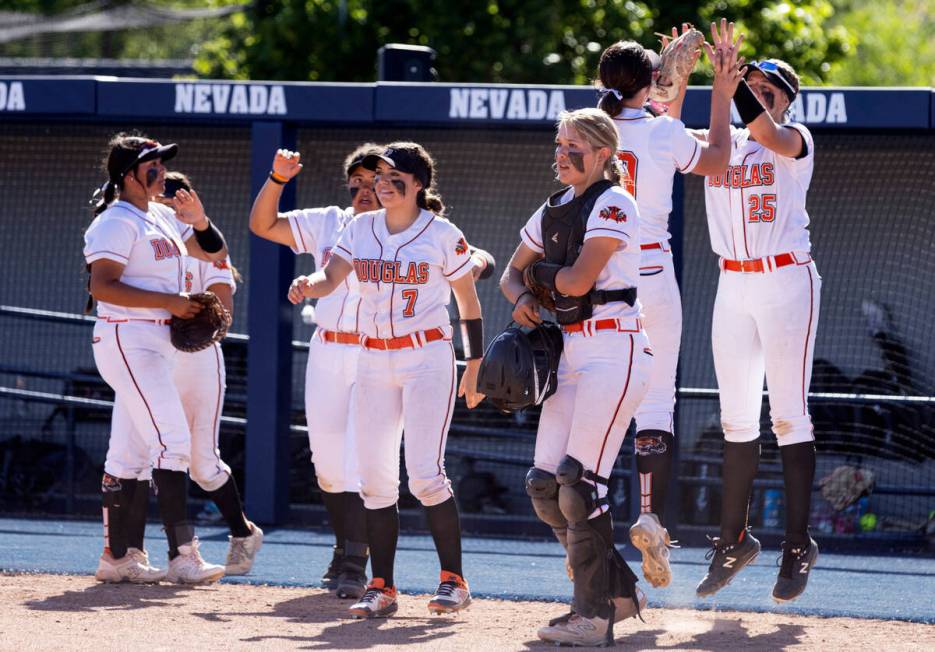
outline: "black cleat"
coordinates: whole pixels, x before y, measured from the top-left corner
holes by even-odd
[[[336,589],[344,557],[344,549],[334,545],[333,552],[333,556],[328,568],[322,577],[322,587],[332,591]]]
[[[818,544],[809,536],[809,542],[804,546],[792,546],[783,541],[780,569],[772,594],[773,599],[778,603],[792,601],[801,595],[805,590],[810,572],[814,567],[819,555]]]
[[[754,561],[761,549],[761,544],[751,533],[748,527],[744,532],[741,541],[734,543],[724,543],[718,538],[711,539],[713,545],[704,558],[712,560],[708,572],[696,589],[696,594],[700,597],[706,597],[712,595],[729,584],[739,571]]]

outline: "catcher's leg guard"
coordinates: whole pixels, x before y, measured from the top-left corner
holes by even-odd
[[[136,479],[122,479],[105,472],[103,476],[101,485],[103,509],[104,539],[104,546],[116,560],[126,555],[128,546],[128,518],[136,483]]]
[[[567,521],[559,506],[558,499],[559,488],[555,475],[534,467],[527,472],[525,483],[527,494],[530,498],[534,509],[539,519],[551,527],[556,537],[563,547],[567,549]]]

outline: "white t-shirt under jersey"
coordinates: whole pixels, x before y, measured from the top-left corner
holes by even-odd
[[[84,257],[88,265],[99,259],[113,260],[125,266],[120,279],[125,284],[141,289],[172,294],[184,292],[185,260],[187,252],[184,242],[192,233],[192,227],[177,220],[173,209],[151,202],[146,213],[127,202],[117,201],[95,218],[85,233]],[[172,315],[165,309],[128,307],[98,301],[97,308],[98,316],[116,319],[169,319]]]
[[[354,209],[350,207],[343,209],[337,206],[295,210],[284,214],[288,219],[296,245],[293,251],[298,254],[310,254],[314,256],[317,268],[322,269],[331,257],[334,248],[344,229],[354,218]],[[318,300],[315,311],[315,320],[321,328],[332,331],[355,332],[359,330],[359,315],[360,299],[358,283],[354,275],[349,275],[342,284],[329,295]]]
[[[360,331],[370,338],[391,338],[439,327],[450,337],[451,331],[448,309],[451,293],[450,283],[473,270],[468,244],[459,228],[449,221],[423,209],[412,225],[402,233],[390,234],[386,229],[385,209],[361,214],[345,228],[332,253],[353,265],[361,294]]]
[[[701,157],[702,147],[698,141],[687,132],[684,124],[679,120],[669,117],[654,117],[643,109],[627,108],[613,120],[619,134],[618,157],[631,178],[623,184],[634,195],[640,211],[640,243],[667,242],[671,236],[668,230],[670,214],[672,210],[672,193],[674,172],[689,173],[694,169]]]
[[[640,254],[640,213],[632,196],[620,186],[614,186],[602,193],[595,203],[588,220],[584,240],[597,237],[609,237],[619,240],[620,244],[598,276],[594,287],[599,290],[613,290],[637,287],[639,276]],[[641,310],[639,300],[632,307],[621,301],[595,305],[592,319],[639,317]],[[520,234],[523,243],[537,253],[543,253],[541,206],[529,219]],[[570,186],[559,200],[559,206],[574,199],[574,190]]]
[[[806,150],[799,158],[781,156],[750,139],[750,130],[731,127],[732,147],[729,167],[725,175],[708,177],[705,186],[706,211],[712,248],[720,257],[734,260],[762,258],[789,252],[810,253],[809,217],[805,207],[807,193],[814,167],[814,142],[808,129],[799,123],[788,123],[784,127],[796,129],[802,136]]]

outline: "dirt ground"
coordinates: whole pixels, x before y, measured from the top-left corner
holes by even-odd
[[[468,611],[457,617],[428,616],[425,597],[402,595],[398,614],[389,620],[355,621],[346,616],[347,601],[341,601],[319,589],[221,584],[208,587],[101,585],[90,577],[0,574],[0,650],[102,649],[106,650],[251,649],[408,649],[481,650],[493,652],[545,647],[536,637],[536,629],[562,610],[560,604],[477,599]],[[643,623],[633,619],[615,626],[617,646],[632,649],[727,650],[832,649],[875,650],[935,649],[935,626],[902,622],[730,612],[646,609]]]

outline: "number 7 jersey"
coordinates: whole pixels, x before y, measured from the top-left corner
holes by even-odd
[[[724,175],[707,177],[705,185],[706,209],[712,248],[722,258],[737,260],[762,258],[788,252],[810,253],[810,241],[807,229],[809,218],[805,207],[806,197],[814,166],[814,142],[806,126],[796,123],[787,123],[784,128],[796,129],[801,135],[804,143],[803,151],[798,158],[782,156],[751,139],[749,130],[731,127],[732,148],[729,166]]]

